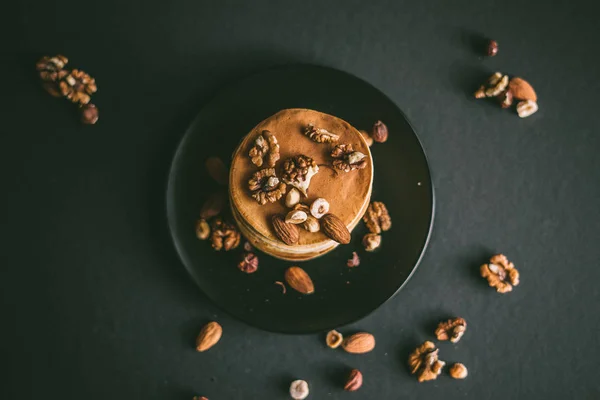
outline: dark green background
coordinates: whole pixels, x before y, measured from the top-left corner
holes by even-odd
[[[5,371],[0,389],[2,399],[188,399],[199,393],[212,399],[285,399],[289,382],[296,377],[309,380],[313,399],[361,398],[372,399],[598,399],[599,303],[600,139],[597,2],[588,1],[381,1],[370,4],[364,1],[247,1],[47,2],[23,0],[3,12],[2,93],[0,158],[2,266],[1,270],[2,322],[0,347]],[[402,108],[416,129],[429,156],[437,198],[436,220],[430,246],[419,269],[403,291],[375,313],[343,331],[369,330],[378,338],[376,350],[361,357],[326,350],[319,335],[291,336],[264,333],[237,322],[208,302],[190,280],[171,246],[164,221],[165,179],[174,148],[197,111],[224,85],[266,67],[300,62],[330,66],[355,74],[381,89]],[[49,97],[40,89],[33,66],[40,55],[62,53],[97,78],[99,90],[94,99],[101,112],[97,126],[81,126],[72,106]],[[465,362],[471,375],[461,382],[444,377],[421,385],[407,372],[406,359],[411,348],[430,337],[438,319],[454,315],[465,317],[470,325],[459,345],[442,344],[440,354],[448,362]],[[527,120],[471,97],[480,80],[494,70],[522,76],[535,85],[541,110]],[[521,271],[522,283],[509,295],[498,295],[478,277],[478,265],[497,250],[505,253]],[[203,323],[213,318],[221,321],[225,333],[217,348],[202,355],[193,350],[194,337]],[[340,390],[344,373],[353,366],[364,371],[365,383],[361,391],[351,395]],[[485,60],[474,51],[481,33],[499,41],[499,55]]]

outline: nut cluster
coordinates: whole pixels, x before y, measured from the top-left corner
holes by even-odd
[[[274,167],[280,157],[279,150],[279,145],[275,136],[269,130],[263,130],[261,134],[256,137],[254,145],[250,150],[249,153],[252,163],[261,168],[265,162],[267,167]]]
[[[336,145],[331,154],[332,159],[333,157],[333,167],[339,170],[346,172],[357,169],[362,169],[366,167],[367,163],[366,155],[358,151],[354,151],[352,144],[342,144]]]
[[[340,136],[330,132],[325,129],[321,128],[317,128],[312,124],[308,124],[303,133],[315,142],[320,143],[331,143],[339,141]]]
[[[69,60],[65,56],[59,55],[53,57],[43,56],[36,64],[36,68],[42,81],[42,86],[48,93],[54,97],[63,97],[80,106],[81,123],[88,124],[95,124],[98,119],[98,110],[96,106],[90,103],[91,97],[97,90],[95,79],[85,72],[79,69],[67,70],[65,68]]]
[[[286,184],[282,182],[278,179],[274,168],[265,168],[254,173],[248,183],[252,196],[259,204],[263,205],[269,202],[273,203],[281,198],[285,192],[286,188]]]
[[[516,106],[517,114],[522,118],[528,117],[537,111],[539,107],[537,103],[537,94],[531,85],[523,79],[515,76],[511,80],[507,75],[497,72],[488,78],[488,81],[479,88],[475,93],[475,98],[496,98],[502,108],[510,108],[513,104],[515,100],[519,101]]]
[[[283,164],[283,171],[282,178],[284,182],[296,188],[306,197],[311,179],[319,170],[319,168],[315,161],[310,157],[303,155],[299,155],[286,159]]]
[[[480,268],[480,272],[482,277],[487,279],[489,286],[496,288],[497,292],[502,293],[506,293],[512,291],[513,287],[519,285],[519,273],[512,262],[509,262],[505,255],[498,254],[491,257],[489,263],[483,264]]]

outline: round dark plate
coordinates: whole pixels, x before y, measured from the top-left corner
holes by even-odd
[[[221,308],[247,323],[266,330],[289,333],[306,333],[332,329],[355,321],[369,314],[398,292],[414,271],[426,247],[433,222],[434,196],[427,160],[417,136],[404,115],[392,101],[373,86],[347,73],[323,67],[301,65],[276,68],[252,76],[224,90],[202,109],[180,143],[171,168],[167,193],[168,221],[175,246],[186,268],[204,293]],[[242,248],[228,252],[215,252],[208,241],[198,241],[194,229],[200,208],[209,194],[219,187],[208,176],[204,166],[207,156],[220,156],[227,164],[238,142],[259,122],[280,110],[287,108],[309,108],[340,117],[359,129],[369,129],[376,120],[383,120],[390,129],[389,140],[383,144],[375,144],[371,147],[375,164],[375,175],[372,199],[385,202],[393,221],[393,229],[384,233],[381,248],[373,253],[365,252],[360,241],[367,230],[361,222],[352,233],[352,242],[316,259],[298,264],[308,272],[315,284],[315,294],[302,295],[288,287],[286,295],[275,281],[282,281],[285,269],[294,264],[259,253],[260,265],[258,271],[249,275],[237,270]],[[346,262],[356,250],[362,259],[359,267],[348,268]]]

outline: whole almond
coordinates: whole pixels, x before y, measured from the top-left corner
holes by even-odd
[[[212,321],[205,325],[200,332],[197,338],[196,343],[196,350],[199,352],[203,352],[209,349],[215,345],[220,339],[222,335],[222,328],[220,324],[214,321]]]
[[[299,233],[298,229],[296,225],[285,222],[284,218],[280,215],[274,215],[272,218],[272,223],[274,231],[278,238],[288,245],[294,245],[298,242],[299,238]]]
[[[227,185],[228,179],[228,173],[227,169],[225,165],[221,159],[217,157],[209,157],[206,161],[206,167],[209,174],[216,182],[222,185]]]
[[[369,333],[364,332],[360,332],[346,338],[342,344],[344,350],[350,353],[358,354],[365,353],[369,352],[374,349],[375,345],[375,339],[373,335]]]
[[[514,99],[521,100],[529,100],[537,102],[537,97],[536,93],[533,88],[528,82],[521,78],[515,77],[510,80],[509,85],[509,89],[512,94]]]
[[[310,294],[314,292],[314,285],[309,275],[301,268],[296,266],[292,266],[286,270],[285,275],[285,279],[289,286],[299,292],[303,294]]]
[[[209,196],[209,197],[205,202],[202,207],[200,213],[200,218],[205,219],[209,219],[220,214],[222,210],[225,203],[225,197],[224,193],[220,192],[215,192]]]
[[[333,240],[341,244],[348,244],[351,239],[351,235],[349,231],[345,225],[338,217],[333,214],[325,214],[321,219],[321,229],[325,234],[327,236]]]

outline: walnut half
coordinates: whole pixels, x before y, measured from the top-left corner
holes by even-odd
[[[439,349],[436,349],[434,343],[427,341],[417,348],[409,355],[409,365],[412,374],[416,374],[419,382],[422,382],[436,379],[440,374],[445,362],[438,359],[438,355]]]
[[[461,338],[466,330],[467,322],[462,318],[454,318],[446,321],[440,322],[435,332],[437,339],[441,341],[449,340],[453,343],[457,343]]]
[[[274,168],[265,168],[254,173],[248,183],[252,196],[259,204],[263,205],[269,202],[273,203],[282,197],[286,190],[286,184],[280,181],[277,177]]]
[[[490,262],[487,264],[483,264],[480,268],[480,272],[482,277],[487,279],[489,286],[496,288],[497,292],[502,293],[506,293],[512,291],[513,286],[517,286],[519,283],[519,273],[512,262],[509,262],[505,255],[497,254],[490,258]]]
[[[274,167],[280,156],[279,151],[280,147],[274,134],[267,130],[263,130],[261,134],[256,138],[254,146],[250,149],[249,153],[252,163],[260,168],[265,162],[267,167]]]
[[[366,167],[367,163],[366,155],[358,151],[354,151],[352,144],[342,144],[336,145],[331,154],[332,159],[333,157],[333,167],[339,170],[346,172],[357,169],[362,169]]]
[[[378,234],[382,232],[391,229],[392,223],[391,218],[387,209],[384,203],[380,202],[374,201],[369,206],[363,217],[364,222],[371,233],[376,233]]]

